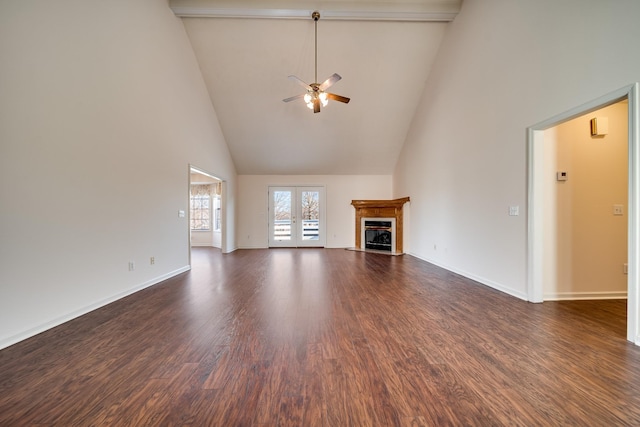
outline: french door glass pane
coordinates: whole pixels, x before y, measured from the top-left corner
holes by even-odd
[[[274,191],[273,194],[274,218],[274,239],[277,241],[289,241],[292,237],[291,230],[292,232],[292,206],[291,199],[292,191]]]
[[[319,221],[320,217],[319,212],[319,204],[320,196],[318,191],[301,191],[301,201],[300,199],[301,207],[302,236],[302,240],[319,240]]]

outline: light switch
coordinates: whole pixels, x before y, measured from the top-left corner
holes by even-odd
[[[510,206],[509,209],[509,215],[512,216],[518,216],[519,214],[519,206]]]
[[[184,218],[185,216],[185,211],[183,210],[179,210],[179,216],[180,218]]]

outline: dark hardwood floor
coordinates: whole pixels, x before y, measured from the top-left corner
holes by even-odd
[[[193,249],[193,270],[0,351],[0,426],[46,425],[67,426],[187,425],[200,426],[428,426],[570,425],[593,426],[640,425],[640,349],[625,341],[625,301],[599,301],[526,303],[409,256],[389,256],[336,249],[302,249],[242,250],[222,256],[216,249]]]

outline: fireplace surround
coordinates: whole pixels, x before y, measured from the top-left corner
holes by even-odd
[[[404,198],[389,200],[352,200],[351,204],[353,205],[356,211],[355,227],[356,233],[356,249],[367,250],[381,250],[395,254],[401,254],[403,250],[403,205],[410,200],[408,196]],[[366,240],[366,222],[377,222],[374,227],[378,229],[387,228],[379,223],[391,223],[388,231],[392,234],[389,236],[390,246],[371,247],[367,248]],[[379,240],[384,241],[386,245],[386,237],[380,237]]]

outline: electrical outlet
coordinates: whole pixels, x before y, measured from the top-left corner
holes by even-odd
[[[135,263],[132,261],[131,260],[128,264],[128,270],[130,271],[134,271],[135,269]]]
[[[519,206],[510,206],[509,209],[509,215],[512,216],[518,216],[519,214]]]
[[[151,256],[153,257],[150,257],[150,265],[154,265],[155,263],[155,257]]]
[[[624,215],[623,214],[623,205],[618,204],[614,204],[616,205],[613,205],[613,215],[620,216]]]

